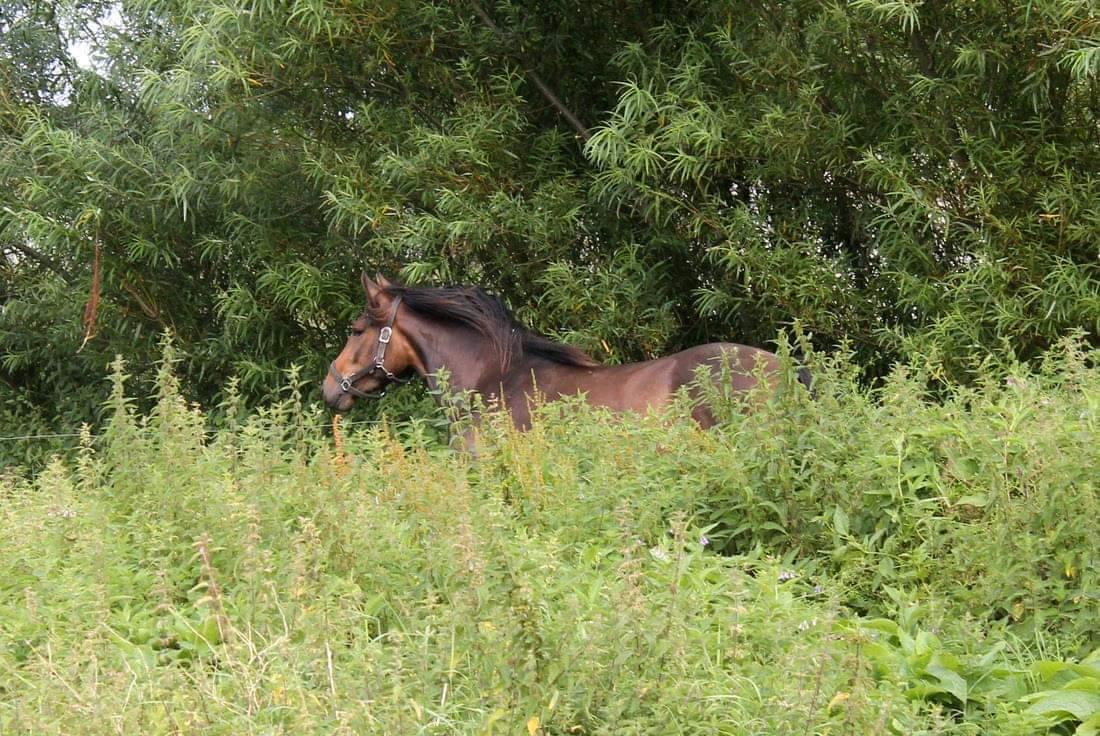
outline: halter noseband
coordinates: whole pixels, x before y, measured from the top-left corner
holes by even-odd
[[[402,300],[400,296],[395,299],[393,308],[387,323],[379,332],[375,356],[373,363],[368,365],[349,376],[342,375],[337,369],[334,360],[330,365],[329,371],[336,380],[342,392],[361,398],[374,399],[380,398],[385,395],[387,385],[392,382],[407,383],[410,379],[403,379],[387,369],[384,363],[386,351],[391,340],[398,309]],[[381,372],[389,382],[383,386],[381,391],[371,392],[365,392],[355,388],[354,384],[363,378],[371,375],[377,372]]]

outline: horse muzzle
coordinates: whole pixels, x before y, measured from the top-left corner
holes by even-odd
[[[331,410],[341,413],[347,412],[354,403],[354,397],[345,392],[341,391],[339,384],[330,378],[326,378],[321,387],[322,398],[326,406]]]

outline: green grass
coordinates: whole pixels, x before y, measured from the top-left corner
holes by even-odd
[[[1100,720],[1100,618],[1095,549],[1100,530],[1095,474],[1100,464],[1100,371],[1070,345],[1038,372],[928,399],[920,372],[901,371],[874,396],[857,387],[842,359],[820,367],[816,402],[793,390],[749,417],[733,411],[714,432],[662,417],[620,420],[572,405],[548,405],[531,433],[518,434],[497,423],[486,428],[477,460],[452,452],[419,423],[344,432],[339,449],[325,430],[328,417],[305,408],[295,394],[246,419],[223,406],[221,428],[183,401],[170,370],[162,371],[156,407],[145,417],[133,412],[117,372],[105,430],[33,477],[0,474],[0,733],[16,733],[851,734],[1096,733]]]

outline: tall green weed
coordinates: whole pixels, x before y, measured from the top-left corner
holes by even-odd
[[[732,410],[713,432],[669,416],[615,417],[566,401],[541,407],[532,431],[518,434],[497,418],[484,425],[477,459],[450,450],[421,424],[329,432],[327,416],[304,404],[294,374],[281,401],[243,417],[231,397],[218,411],[226,428],[212,432],[210,417],[184,400],[165,354],[154,410],[140,414],[127,394],[124,367],[116,363],[104,434],[84,433],[77,453],[53,461],[38,476],[0,475],[0,645],[0,731],[7,733],[523,733],[564,734],[755,733],[1033,733],[1054,728],[1089,733],[1097,718],[1096,626],[1095,499],[1097,372],[1089,357],[1070,345],[1040,373],[1019,375],[930,400],[921,371],[900,371],[875,395],[860,389],[842,357],[818,366],[815,401],[788,381],[779,397],[748,414]]]

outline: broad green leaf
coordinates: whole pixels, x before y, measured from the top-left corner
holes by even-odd
[[[840,507],[838,505],[834,510],[834,527],[837,533],[841,536],[847,536],[849,532],[849,521],[847,513]]]
[[[1100,714],[1096,714],[1083,721],[1074,732],[1075,736],[1097,736],[1100,732]]]
[[[926,671],[938,680],[946,692],[950,693],[963,704],[967,703],[969,690],[966,680],[955,671],[937,662],[935,657],[932,662],[926,667]]]
[[[1080,721],[1084,721],[1100,713],[1100,694],[1076,690],[1058,690],[1039,693],[1026,699],[1035,701],[1026,709],[1027,712],[1049,716],[1059,721],[1072,718]]]

